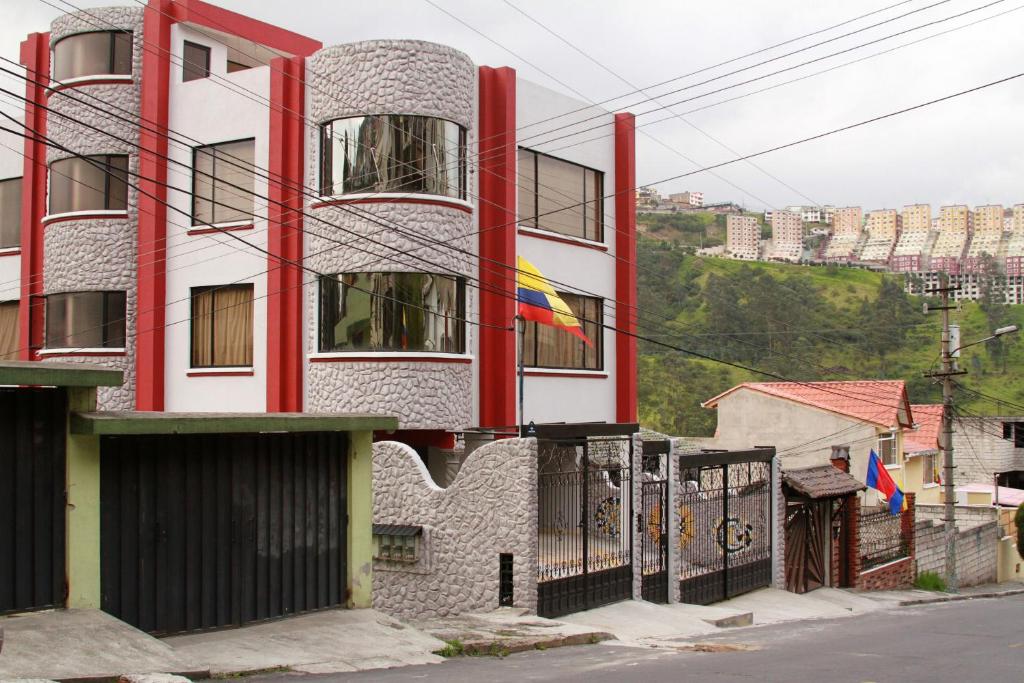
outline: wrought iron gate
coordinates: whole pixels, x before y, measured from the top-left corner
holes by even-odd
[[[538,440],[539,465],[538,478],[538,614],[547,617],[559,616],[631,598],[633,581],[632,563],[633,559],[633,450],[632,437],[637,425],[585,424],[581,425],[538,425],[533,428]]]
[[[773,522],[771,513],[773,448],[738,452],[707,452],[694,455],[684,455],[679,457],[680,493],[676,501],[679,509],[680,601],[688,603],[709,604],[771,584]]]
[[[667,462],[669,445],[667,441],[645,441],[643,445],[643,459],[641,493],[641,510],[638,519],[638,530],[641,534],[641,595],[644,600],[659,603],[667,603],[669,599],[668,558],[668,545],[669,519]]]

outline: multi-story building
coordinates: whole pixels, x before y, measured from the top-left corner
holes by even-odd
[[[398,415],[402,439],[418,447],[451,443],[451,432],[473,426],[504,427],[516,424],[516,256],[523,256],[543,272],[580,319],[592,346],[559,329],[527,323],[525,345],[525,421],[636,421],[635,341],[630,338],[635,303],[635,168],[633,115],[604,113],[597,119],[615,134],[550,155],[516,143],[517,129],[587,105],[518,78],[513,69],[478,66],[457,49],[423,41],[378,40],[333,46],[196,0],[170,1],[66,14],[22,43],[21,57],[28,74],[26,130],[47,132],[18,143],[26,161],[0,153],[2,177],[20,176],[21,207],[17,179],[0,182],[0,279],[21,282],[2,307],[2,336],[22,359],[101,363],[125,371],[124,385],[100,392],[100,405],[108,410],[369,412]]]
[[[731,214],[726,217],[727,227],[727,251],[732,258],[750,260],[758,260],[761,232],[760,225],[755,217]]]
[[[834,206],[826,205],[821,208],[822,222],[828,225],[833,225],[834,221],[834,215],[836,210]]]
[[[1003,231],[1003,207],[1000,205],[977,206],[974,211],[974,231],[975,235],[982,234],[987,234],[1000,235]]]
[[[1012,231],[1015,233],[1024,233],[1024,204],[1015,204],[1012,210]]]
[[[939,223],[938,228],[941,232],[948,232],[967,233],[971,227],[973,217],[971,212],[966,205],[950,205],[940,207]]]
[[[803,250],[803,222],[800,214],[784,210],[774,210],[772,214],[771,222],[772,232],[772,247],[771,258],[788,261],[800,261]]]
[[[911,232],[926,232],[930,230],[932,221],[930,204],[916,204],[904,206],[902,212],[902,224],[901,228],[904,233]]]
[[[890,239],[894,240],[900,227],[899,218],[899,213],[894,209],[883,209],[869,212],[867,216],[866,227],[870,237],[874,239]]]
[[[861,207],[843,207],[834,209],[832,225],[833,225],[833,234],[837,236],[846,234],[860,236],[862,231],[863,219],[863,212]]]
[[[704,206],[704,197],[703,192],[686,191],[681,193],[674,193],[669,195],[669,199],[672,203],[684,205],[693,208],[698,208]]]

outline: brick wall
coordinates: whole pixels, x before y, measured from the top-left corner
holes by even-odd
[[[988,523],[996,519],[997,512],[995,508],[982,506],[974,506],[958,505],[954,507],[957,527],[962,530]],[[942,522],[945,515],[945,507],[941,504],[917,505],[916,520],[921,521],[933,521]]]
[[[999,534],[999,528],[995,519],[986,523],[958,531],[956,543],[957,557],[957,574],[960,586],[970,586],[997,581],[997,558]],[[946,552],[945,523],[932,520],[918,521],[916,527],[917,549],[917,573],[930,571],[944,576]]]

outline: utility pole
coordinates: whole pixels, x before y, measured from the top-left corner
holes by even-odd
[[[942,318],[941,350],[942,372],[925,374],[930,377],[941,377],[943,390],[942,430],[943,437],[944,475],[946,562],[945,568],[947,590],[952,593],[957,593],[959,589],[956,567],[956,542],[954,466],[952,434],[953,430],[953,376],[967,373],[955,368],[950,346],[950,333],[949,310],[953,308],[949,303],[949,292],[960,288],[947,286],[947,281],[943,277],[941,286],[928,291],[940,293],[942,302],[940,307]]]

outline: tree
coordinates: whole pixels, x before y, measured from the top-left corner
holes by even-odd
[[[989,253],[983,253],[979,260],[978,266],[979,282],[979,296],[978,303],[986,318],[990,332],[1005,325],[1009,316],[1009,308],[1006,302],[1006,277],[998,262]],[[1006,361],[1007,353],[1006,342],[1001,337],[986,342],[986,352],[1001,370],[1002,375],[1006,373]]]
[[[887,357],[904,347],[913,325],[922,321],[924,315],[912,302],[896,278],[884,277],[874,301],[864,301],[861,306],[860,321],[863,326],[860,347],[866,354],[873,355],[878,358],[880,374],[885,377],[887,368]]]

